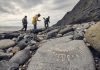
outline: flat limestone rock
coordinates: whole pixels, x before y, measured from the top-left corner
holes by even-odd
[[[51,42],[46,45],[48,46],[49,45],[54,45],[62,43],[62,44],[65,43],[66,43],[72,40],[71,37],[72,39],[72,35],[68,36],[67,36],[54,39],[50,39],[46,41],[46,42],[50,41]],[[41,47],[44,46],[45,43],[44,41],[44,44],[40,44],[39,46]],[[51,44],[51,43],[52,43],[53,44]]]
[[[86,46],[84,42],[81,40],[66,41],[66,38],[65,37],[63,38],[64,37],[56,39],[49,40],[45,43],[43,43],[34,56],[33,56],[31,61],[29,65],[27,70],[95,70],[95,68],[93,58],[89,50]]]
[[[3,39],[5,40],[0,40],[0,49],[4,49],[9,48],[15,45],[15,42],[13,40],[7,39]]]

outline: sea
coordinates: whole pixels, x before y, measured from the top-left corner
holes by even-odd
[[[21,30],[23,28],[20,26],[0,26],[0,33],[3,33],[8,32]],[[34,28],[32,26],[28,26],[28,30]]]

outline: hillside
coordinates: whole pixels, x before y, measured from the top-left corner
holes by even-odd
[[[77,4],[72,10],[72,11],[66,13],[64,17],[60,20],[57,22],[58,23],[53,26],[65,25],[68,24],[79,23],[91,21],[96,21],[100,20],[100,0],[80,0]]]

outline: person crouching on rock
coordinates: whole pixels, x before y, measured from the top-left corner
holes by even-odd
[[[46,17],[48,18],[42,18],[44,19],[44,23],[46,30],[49,26],[50,20],[50,16]]]
[[[26,32],[27,28],[27,16],[25,16],[22,20],[23,26],[22,30],[25,30]]]
[[[37,21],[42,21],[37,19],[42,15],[38,14],[35,16],[34,15],[32,19],[32,23],[34,26],[34,30],[38,29],[37,28]]]

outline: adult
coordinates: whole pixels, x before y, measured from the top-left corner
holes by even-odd
[[[34,30],[38,29],[37,28],[37,21],[40,21],[38,18],[42,15],[38,14],[34,16],[33,15],[32,22],[33,26],[34,24]]]
[[[23,26],[22,30],[25,30],[26,32],[27,28],[27,22],[28,24],[27,20],[27,16],[25,16],[22,20]]]

